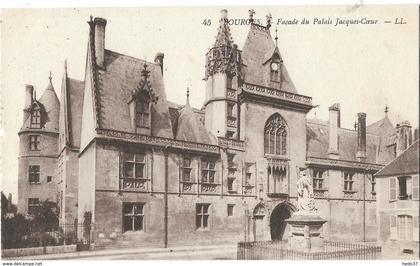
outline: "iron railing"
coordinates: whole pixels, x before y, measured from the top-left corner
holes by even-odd
[[[263,259],[272,260],[370,260],[377,259],[381,252],[381,247],[362,243],[337,242],[327,241],[324,242],[324,246],[322,251],[312,252],[307,252],[299,250],[292,250],[288,248],[287,242],[261,241],[255,242],[242,242],[238,243],[237,256],[237,260],[265,260]]]

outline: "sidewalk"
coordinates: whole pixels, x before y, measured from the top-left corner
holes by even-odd
[[[195,246],[170,247],[166,248],[149,248],[145,247],[133,248],[109,249],[75,252],[71,253],[51,254],[32,256],[12,257],[2,258],[2,260],[60,260],[90,258],[94,259],[96,258],[101,259],[102,256],[125,255],[134,255],[147,254],[166,253],[192,251],[192,252],[197,251],[224,250],[222,249],[236,249],[237,245],[217,245]]]

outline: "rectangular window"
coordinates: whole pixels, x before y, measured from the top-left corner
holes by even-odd
[[[419,216],[414,216],[413,221],[413,240],[418,242],[419,240]]]
[[[123,157],[124,162],[124,178],[145,178],[145,154],[139,153],[125,153]]]
[[[40,206],[40,203],[39,198],[28,198],[28,213],[29,215],[33,215],[36,214]]]
[[[399,215],[398,218],[398,238],[401,240],[412,240],[413,234],[413,225],[412,216],[404,215]]]
[[[233,117],[234,115],[234,106],[236,106],[232,103],[227,103],[227,116],[229,117]]]
[[[35,109],[32,111],[31,118],[31,127],[34,128],[40,128],[41,124],[41,118],[40,111],[39,109]]]
[[[406,200],[410,198],[411,194],[411,177],[407,176],[401,176],[403,177],[398,177],[398,184],[399,188],[398,193],[398,199],[401,200]]]
[[[124,232],[131,231],[143,231],[144,229],[144,203],[123,203],[123,230]]]
[[[215,172],[216,174],[215,165],[215,161],[207,160],[203,160],[201,161],[201,165],[202,171],[201,169],[202,175],[202,182],[205,183],[215,183]]]
[[[40,150],[40,136],[38,135],[30,135],[29,138],[29,146],[31,151],[36,151]]]
[[[227,79],[227,84],[226,85],[227,89],[232,89],[232,78],[228,76],[227,75],[226,81]]]
[[[227,131],[226,134],[226,138],[233,138],[234,134],[234,132],[232,131]]]
[[[184,182],[185,181],[190,182],[191,180],[192,162],[190,158],[188,158],[184,157],[183,160],[182,177]]]
[[[38,165],[30,165],[29,168],[29,183],[32,184],[36,184],[40,183],[40,166]]]
[[[353,176],[354,178],[354,173],[346,172],[344,174],[344,191],[354,191],[354,184]]]
[[[146,101],[137,101],[136,104],[136,126],[142,128],[149,128],[149,121],[150,115],[149,111],[150,103]]]
[[[234,206],[236,205],[232,204],[228,204],[227,207],[227,216],[231,217],[234,216]]]
[[[228,191],[231,192],[236,191],[235,186],[235,178],[233,177],[228,177]]]
[[[47,183],[52,182],[52,176],[47,176]]]
[[[325,170],[323,169],[314,168],[312,171],[313,185],[313,189],[316,190],[320,190],[325,188],[324,176]]]
[[[199,229],[205,229],[209,228],[209,212],[210,204],[196,204],[196,228]]]

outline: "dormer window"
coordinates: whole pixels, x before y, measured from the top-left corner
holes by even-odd
[[[37,108],[32,111],[31,118],[31,128],[40,128],[41,126],[41,118],[40,109]]]
[[[136,127],[139,128],[150,128],[150,97],[148,92],[144,91],[139,95],[139,96],[137,100],[136,101]]]

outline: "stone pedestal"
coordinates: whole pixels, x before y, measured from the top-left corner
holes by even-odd
[[[305,212],[295,212],[291,218],[285,220],[290,226],[289,243],[289,247],[291,250],[295,250],[307,252],[315,252],[324,250],[323,239],[321,235],[323,224],[327,221],[320,217],[317,213]]]

